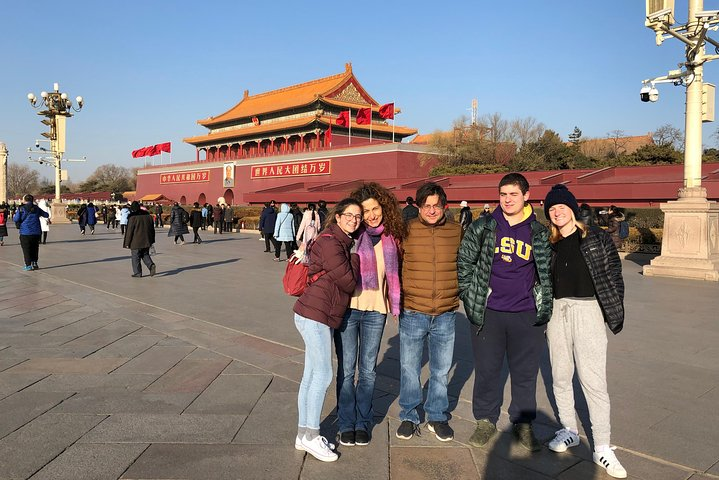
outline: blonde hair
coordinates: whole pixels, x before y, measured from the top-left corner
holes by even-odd
[[[549,240],[551,244],[555,244],[564,238],[561,233],[559,229],[550,219],[549,221],[550,233]],[[581,231],[580,235],[582,239],[586,237],[589,229],[584,223],[576,219],[573,211],[569,209],[573,221],[575,226]]]

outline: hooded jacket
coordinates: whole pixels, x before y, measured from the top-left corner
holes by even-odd
[[[464,304],[466,313],[470,322],[481,329],[484,322],[484,314],[488,304],[488,299],[495,293],[489,288],[495,274],[501,274],[502,279],[494,279],[496,287],[505,290],[500,296],[499,300],[512,302],[512,289],[519,293],[516,308],[521,308],[528,295],[533,297],[533,305],[537,312],[536,326],[547,323],[551,317],[553,300],[550,270],[551,254],[547,228],[536,220],[533,214],[527,215],[524,221],[519,224],[524,231],[518,232],[502,229],[510,235],[500,237],[500,245],[497,245],[498,229],[497,213],[503,217],[499,206],[492,215],[482,216],[471,224],[467,230],[461,244],[457,264],[460,297]],[[533,285],[526,285],[529,269],[534,279]],[[517,263],[513,266],[501,265],[495,267],[495,263],[500,262],[510,264],[518,257]],[[522,282],[522,286],[512,284],[512,274],[516,274],[515,281]],[[522,257],[534,258],[531,263]],[[524,245],[519,245],[520,239]]]
[[[186,215],[189,221],[189,214],[181,206],[177,205],[172,208],[170,216],[170,228],[168,232],[168,236],[176,236],[190,233],[185,219]]]
[[[21,222],[19,231],[19,235],[29,236],[34,235],[41,235],[41,227],[39,218],[42,217],[48,218],[49,214],[29,201],[17,209],[13,218],[14,223]]]
[[[281,205],[280,212],[277,216],[274,228],[273,235],[276,240],[284,242],[289,242],[294,241],[295,237],[294,217],[290,211],[289,204],[283,203]]]
[[[155,232],[153,219],[149,212],[142,210],[135,212],[131,212],[128,216],[128,220],[123,243],[123,247],[133,250],[148,248],[155,243]]]
[[[295,303],[293,311],[304,317],[327,325],[332,328],[338,328],[341,324],[345,312],[349,305],[350,299],[354,292],[359,270],[359,256],[349,252],[354,241],[336,224],[331,224],[313,243],[310,253],[310,259],[308,269],[308,278],[324,270],[325,273],[307,287],[305,291]]]

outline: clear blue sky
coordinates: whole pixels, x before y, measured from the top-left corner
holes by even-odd
[[[195,121],[226,111],[240,100],[245,89],[257,93],[342,72],[346,61],[352,62],[355,76],[380,103],[394,101],[403,112],[396,121],[425,133],[448,128],[455,119],[468,113],[473,97],[479,100],[479,114],[498,112],[506,118],[533,116],[566,138],[576,124],[586,136],[600,137],[613,130],[622,130],[628,135],[642,135],[667,122],[683,130],[684,88],[662,84],[659,102],[651,104],[639,102],[640,80],[665,74],[684,58],[681,43],[669,39],[660,48],[655,45],[653,32],[644,27],[644,0],[569,1],[384,1],[306,3],[280,0],[269,2],[221,1],[75,1],[61,2],[10,0],[3,3],[0,91],[0,140],[8,145],[11,162],[28,164],[26,151],[45,128],[27,100],[26,93],[52,89],[54,81],[72,97],[83,95],[87,106],[68,122],[67,158],[87,157],[87,163],[68,163],[71,180],[81,181],[101,164],[112,163],[129,167],[142,165],[142,159],[131,159],[131,150],[171,140],[174,162],[195,160],[194,147],[183,143],[182,138],[206,133]],[[705,67],[706,81],[719,83],[719,60]],[[687,0],[676,0],[677,21],[686,21]],[[705,125],[704,145],[713,145],[714,124]],[[31,163],[47,178],[53,176],[50,168]],[[704,9],[719,8],[707,0]]]

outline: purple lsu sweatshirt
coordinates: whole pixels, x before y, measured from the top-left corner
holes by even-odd
[[[492,214],[497,223],[495,252],[493,260],[489,285],[491,290],[488,300],[487,307],[495,311],[508,312],[520,312],[536,310],[532,289],[534,285],[536,276],[531,237],[532,237],[531,222],[536,218],[530,205],[526,205],[523,212],[524,216],[522,221],[511,227],[498,206]]]

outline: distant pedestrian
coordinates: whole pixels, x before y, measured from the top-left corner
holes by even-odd
[[[171,210],[170,219],[170,229],[167,237],[174,236],[174,243],[177,244],[179,239],[181,245],[184,245],[184,234],[189,234],[188,226],[187,225],[189,221],[189,213],[176,202]]]
[[[100,210],[102,218],[104,224],[107,224],[108,220],[108,209],[107,205],[103,205]]]
[[[201,209],[202,221],[202,230],[205,230],[207,226],[208,210],[208,205],[206,202]]]
[[[316,237],[321,229],[321,222],[319,214],[316,211],[316,207],[314,203],[309,203],[307,209],[303,214],[300,222],[296,229],[296,241],[300,250],[304,251],[308,243]]]
[[[95,230],[95,226],[97,223],[97,209],[91,201],[87,206],[87,225],[90,227],[91,235],[94,235]]]
[[[148,211],[140,209],[139,203],[135,201],[131,204],[129,217],[124,237],[123,247],[131,250],[133,277],[138,278],[142,277],[142,273],[141,260],[150,271],[150,276],[156,275],[156,266],[150,256],[150,248],[155,242],[155,232],[152,217]]]
[[[575,409],[573,378],[576,372],[588,406],[594,450],[593,461],[604,468],[611,477],[626,478],[627,473],[610,446],[610,403],[606,379],[607,337],[605,323],[615,335],[622,330],[624,321],[624,285],[621,262],[615,245],[608,233],[598,227],[588,227],[575,219],[580,212],[575,196],[562,184],[553,187],[547,195],[544,204],[545,214],[550,221],[552,253],[552,273],[554,305],[551,321],[547,324],[546,337],[548,343],[552,372],[553,391],[562,428],[548,444],[549,450],[561,452],[580,444]]]
[[[38,202],[39,208],[48,213],[48,218],[43,217],[39,217],[42,234],[41,242],[44,246],[46,244],[47,238],[49,232],[51,221],[51,208],[48,204],[47,200],[43,199]]]
[[[213,214],[212,212],[213,220],[214,234],[217,234],[218,230],[221,235],[223,231],[222,219],[223,215],[222,209],[218,202],[213,209]]]
[[[419,209],[415,205],[413,197],[409,196],[405,199],[406,205],[402,211],[402,217],[405,223],[407,223],[411,220],[419,216]]]
[[[160,228],[164,227],[164,222],[162,216],[163,212],[163,208],[161,204],[157,203],[154,208],[155,218],[154,227],[155,225],[155,228],[161,227]]]
[[[115,229],[117,220],[117,211],[115,206],[111,204],[108,208],[108,217],[106,225],[106,229],[113,228],[113,230]]]
[[[480,214],[480,218],[490,216],[491,214],[491,209],[489,204],[485,204],[481,213]]]
[[[473,221],[473,216],[470,208],[467,201],[462,201],[460,204],[461,208],[460,212],[459,223],[462,227],[463,231],[465,231]]]
[[[264,236],[265,242],[265,252],[270,252],[270,242],[274,245],[276,241],[273,236],[277,217],[277,213],[274,207],[274,201],[271,201],[269,205],[264,208],[260,216],[260,223],[259,227]]]
[[[81,235],[85,235],[86,231],[87,221],[88,215],[87,208],[87,204],[81,204],[77,212],[78,225],[80,230]]]
[[[621,222],[625,221],[625,217],[621,211],[614,205],[611,205],[607,211],[608,225],[606,232],[609,233],[617,249],[620,250],[623,245],[623,240],[620,235],[620,226]]]
[[[232,207],[229,205],[227,205],[224,211],[223,216],[225,231],[231,233],[233,228],[234,213]]]
[[[199,203],[195,202],[192,210],[190,213],[190,225],[193,230],[194,237],[193,239],[193,243],[200,244],[203,242],[198,233],[198,230],[202,227],[203,223],[202,212]]]
[[[287,260],[291,257],[295,238],[294,217],[290,212],[289,205],[285,203],[282,203],[280,212],[277,216],[273,235],[276,241],[275,246],[275,256],[274,261],[279,262],[281,245],[284,243]]]
[[[326,201],[320,199],[317,203],[317,213],[320,215],[321,229],[324,228],[328,215],[328,210]]]
[[[127,205],[123,205],[121,209],[120,208],[119,222],[121,230],[121,234],[125,235],[126,225],[127,227],[128,218],[130,213],[130,209],[128,205],[126,204]]]
[[[33,203],[35,198],[32,195],[28,194],[23,197],[24,204],[17,208],[13,220],[19,227],[19,238],[23,253],[25,265],[23,269],[25,271],[38,270],[38,265],[39,246],[41,238],[41,229],[39,217],[49,217],[49,214],[41,209]]]
[[[586,203],[582,203],[579,208],[579,217],[576,219],[578,220],[588,227],[592,227],[595,223],[593,219],[592,208]]]
[[[0,206],[0,246],[4,246],[4,237],[8,236],[7,223],[10,214],[8,206],[6,202],[3,202]]]

